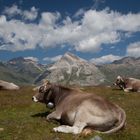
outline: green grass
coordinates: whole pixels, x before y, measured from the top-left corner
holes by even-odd
[[[31,102],[33,101],[31,99],[34,94],[33,90],[32,92],[32,87],[24,87],[18,91],[0,91],[0,128],[4,128],[4,130],[0,132],[0,140],[89,140],[96,135],[97,135],[101,136],[103,140],[140,140],[140,103],[139,98],[140,100],[140,94],[138,93],[125,93],[124,95],[124,92],[119,90],[114,90],[110,88],[104,87],[87,87],[82,90],[84,90],[88,92],[92,92],[104,97],[116,103],[122,107],[126,111],[127,117],[127,123],[125,129],[122,130],[116,133],[108,135],[107,134],[103,134],[93,133],[92,135],[88,136],[74,135],[70,134],[56,133],[52,131],[53,127],[57,126],[60,124],[57,122],[47,122],[45,118],[45,117],[51,110],[47,109],[43,104]]]

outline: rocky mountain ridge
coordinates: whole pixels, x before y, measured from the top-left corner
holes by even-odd
[[[106,64],[99,66],[94,65],[94,64],[79,57],[75,55],[70,53],[67,53],[62,56],[62,58],[53,64],[46,65],[46,66],[29,59],[25,59],[22,57],[14,58],[10,60],[7,62],[0,62],[0,79],[12,82],[23,84],[39,84],[45,79],[47,79],[54,83],[57,83],[71,85],[80,85],[85,86],[94,85],[105,84],[109,84],[113,83],[117,76],[120,75],[128,77],[132,77],[139,78],[140,80],[140,57],[138,58],[130,57],[126,57],[119,60],[116,60],[110,64]]]
[[[83,85],[81,86],[90,85],[97,85],[101,84],[104,80],[105,77],[95,65],[85,60],[70,53],[65,53],[60,60],[55,63],[50,67],[48,67],[47,71],[46,71],[41,75],[42,79],[39,77],[40,78],[36,79],[36,82],[40,82],[44,79],[47,79],[54,83],[58,83],[72,85]]]

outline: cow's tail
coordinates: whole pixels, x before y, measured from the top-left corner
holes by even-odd
[[[86,127],[88,128],[84,128],[83,132],[82,130],[82,135],[86,136],[87,135],[92,134],[93,131],[94,133],[94,131],[98,133],[104,134],[108,134],[113,133],[118,131],[125,126],[126,122],[126,115],[124,110],[118,106],[116,107],[119,109],[120,113],[118,119],[118,125],[114,127],[110,130],[105,131],[101,131],[93,130],[95,129],[88,127],[90,128]]]
[[[126,120],[126,116],[125,111],[121,108],[119,107],[120,112],[121,112],[119,116],[119,119],[118,126],[113,128],[112,129],[107,131],[101,132],[99,133],[108,134],[116,132],[125,126]]]

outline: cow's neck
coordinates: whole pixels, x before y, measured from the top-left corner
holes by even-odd
[[[56,86],[53,90],[54,100],[55,101],[53,101],[55,106],[59,104],[61,101],[62,100],[68,95],[68,90],[67,92],[63,90],[64,89],[58,86]]]

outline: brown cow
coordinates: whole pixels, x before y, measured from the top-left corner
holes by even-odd
[[[33,96],[32,100],[35,102],[39,102],[47,104],[49,103],[53,103],[55,109],[56,110],[47,116],[47,120],[53,120],[51,119],[59,120],[63,125],[54,128],[52,129],[56,132],[60,132],[78,134],[87,129],[94,130],[103,133],[112,133],[117,131],[121,129],[124,125],[126,120],[126,116],[124,110],[119,107],[119,106],[112,103],[94,94],[90,93],[83,93],[82,91],[68,88],[61,86],[48,83],[41,86],[40,85],[39,92],[35,95]]]
[[[116,83],[115,81],[114,85],[118,86],[126,92],[132,91],[139,92],[140,92],[140,80],[139,79],[131,78],[124,78],[120,76],[117,76]]]

